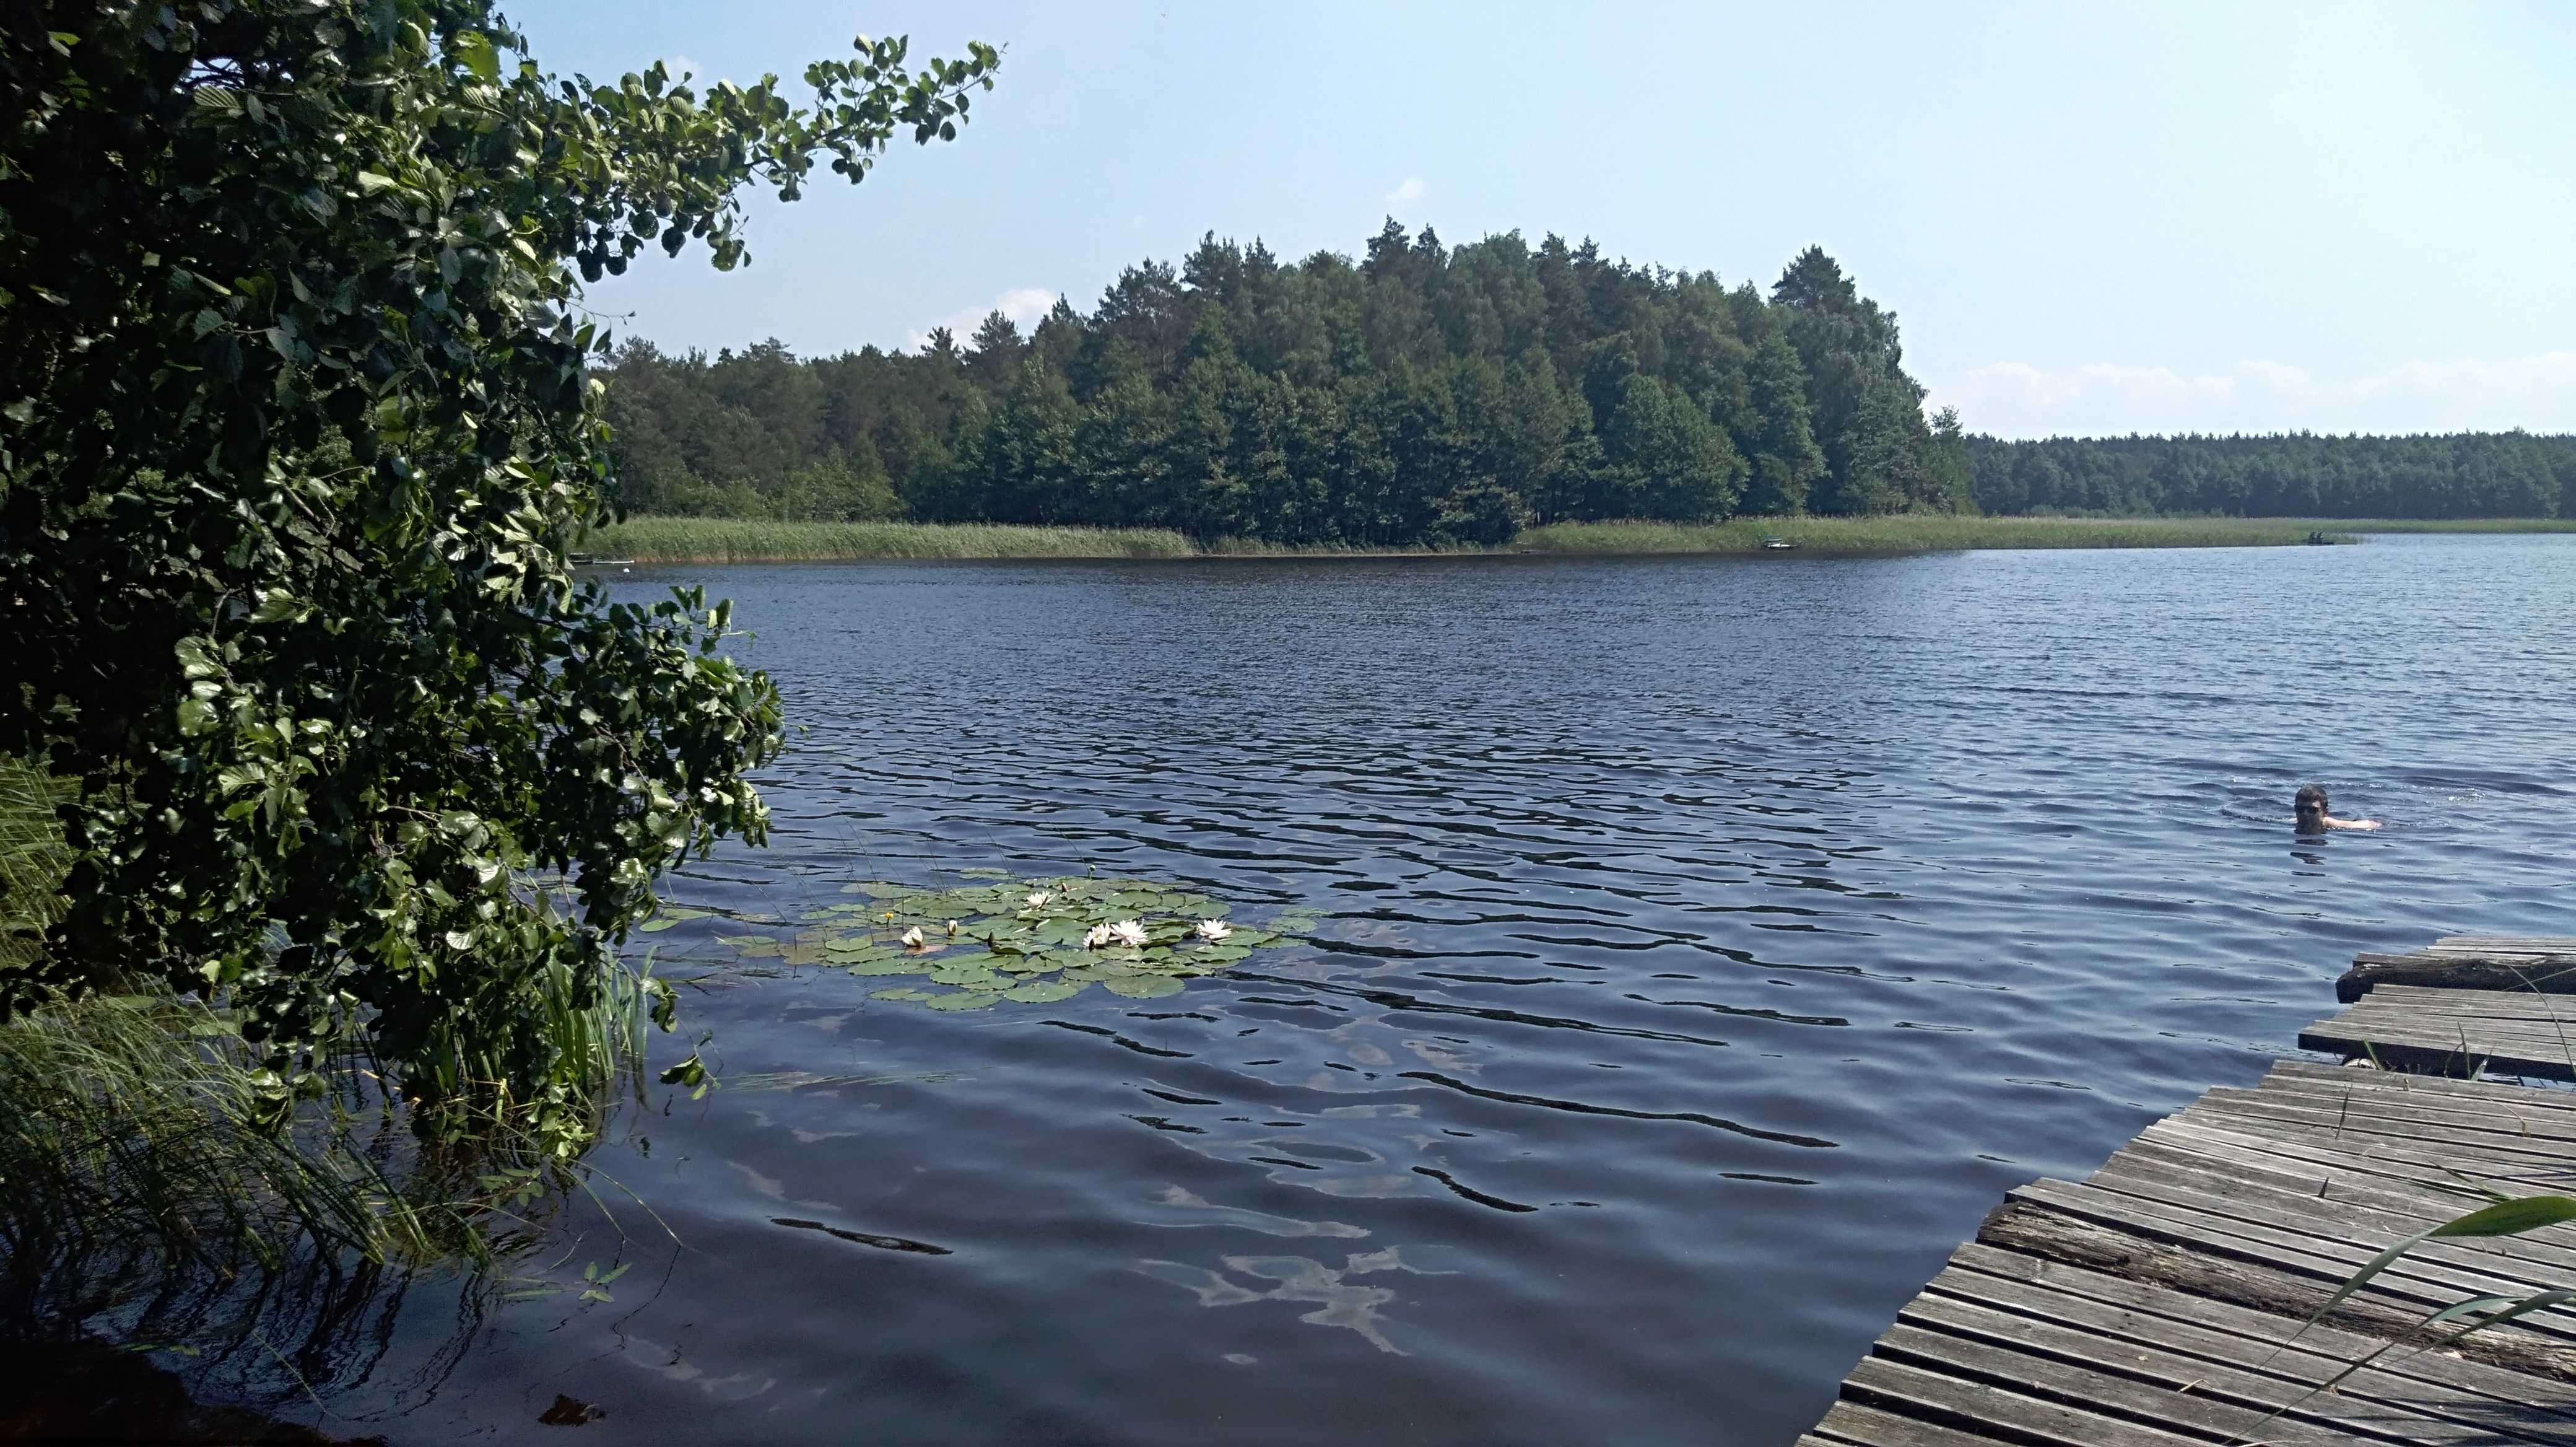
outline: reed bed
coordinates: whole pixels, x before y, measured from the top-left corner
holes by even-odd
[[[2226,547],[2304,545],[2316,531],[2332,542],[2353,543],[2352,524],[2300,519],[2181,518],[2072,518],[1895,515],[1857,518],[1752,518],[1719,523],[1614,522],[1554,525],[1524,532],[1514,546],[1521,551],[1576,554],[1743,553],[1763,551],[1766,539],[1779,538],[1802,551],[1822,553],[1891,553],[1985,549]]]
[[[598,531],[589,542],[592,553],[642,562],[781,562],[879,559],[932,560],[1069,558],[1165,558],[1194,556],[1199,550],[1177,531],[985,524],[934,524],[899,522],[793,522],[637,516]]]
[[[2367,520],[1894,515],[1862,518],[1747,518],[1709,524],[1633,521],[1557,524],[1528,530],[1503,547],[1381,548],[1341,545],[1293,545],[1238,538],[1194,540],[1176,531],[988,524],[870,523],[802,523],[638,516],[594,534],[592,552],[640,563],[710,563],[886,560],[1228,558],[1449,555],[1483,553],[1616,554],[1726,554],[1760,552],[1766,539],[1780,538],[1807,552],[1856,554],[1983,549],[2272,546],[2305,544],[2314,532],[2341,544],[2373,531],[2576,531],[2576,522],[2525,520],[2426,523]]]
[[[2325,525],[2361,532],[2399,533],[2576,533],[2576,518],[2499,518],[2495,519],[2427,519],[2343,521]]]

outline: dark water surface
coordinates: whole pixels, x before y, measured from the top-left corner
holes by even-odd
[[[445,1366],[439,1313],[421,1310],[336,1425],[411,1441],[555,1439],[535,1418],[560,1390],[605,1406],[617,1442],[1789,1442],[1900,1305],[2014,1183],[2089,1171],[2138,1128],[2214,1083],[2248,1083],[2332,1002],[2328,982],[2357,949],[2414,947],[2443,932],[2566,933],[2576,537],[2381,538],[2362,548],[1965,554],[1896,559],[1480,559],[688,569],[620,579],[637,597],[683,578],[734,598],[805,731],[765,780],[780,826],[766,854],[734,851],[681,884],[694,901],[794,916],[861,878],[942,881],[968,866],[1169,877],[1258,909],[1323,913],[1315,948],[1272,952],[1166,1000],[1106,996],[953,1015],[868,998],[873,981],[822,968],[735,980],[688,998],[732,1084],[634,1123],[650,1142],[600,1157],[678,1233],[677,1251],[635,1218],[613,1304],[532,1303],[500,1312]],[[2301,845],[2287,827],[2292,788],[2312,779],[2389,829]],[[596,1229],[562,1248],[573,1263],[622,1249]],[[699,924],[647,938],[685,954]]]

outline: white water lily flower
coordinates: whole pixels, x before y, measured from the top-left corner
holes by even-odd
[[[900,943],[904,946],[911,949],[921,949],[925,944],[925,938],[921,929],[916,926],[907,930],[900,938]]]
[[[1231,927],[1223,921],[1214,919],[1207,919],[1199,922],[1194,928],[1193,933],[1198,939],[1208,942],[1220,942],[1229,937],[1232,932]]]
[[[1053,896],[1049,891],[1038,891],[1028,894],[1025,898],[1024,903],[1027,908],[1034,909],[1043,908],[1052,900]]]
[[[1095,926],[1085,936],[1085,948],[1099,949],[1115,946],[1142,947],[1147,941],[1146,931],[1139,922],[1131,920]]]

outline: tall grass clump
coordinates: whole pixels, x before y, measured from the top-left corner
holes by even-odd
[[[433,1057],[440,1114],[418,1119],[381,1063],[351,1053],[331,1063],[331,1090],[319,1099],[288,1094],[218,1001],[160,995],[52,995],[0,1022],[0,1337],[62,1340],[89,1331],[132,1342],[186,1342],[228,1351],[250,1337],[300,1333],[311,1350],[373,1309],[387,1280],[425,1269],[486,1272],[538,1233],[541,1211],[579,1181],[577,1157],[603,1131],[622,1084],[640,1085],[644,1018],[667,993],[647,976],[617,969],[603,988],[579,989],[568,967],[534,983],[558,1062],[540,1100],[513,1099],[490,1083],[509,1078],[508,1063],[477,1058],[469,1031]],[[40,956],[68,858],[53,820],[54,784],[25,762],[0,761],[0,968],[28,969]]]

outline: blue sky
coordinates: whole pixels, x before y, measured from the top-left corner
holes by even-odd
[[[704,79],[796,73],[861,32],[911,34],[915,56],[957,53],[970,37],[1008,47],[998,83],[956,145],[898,149],[860,188],[821,183],[797,205],[754,207],[747,271],[656,260],[594,291],[594,305],[665,345],[713,348],[777,336],[805,355],[905,343],[940,323],[968,325],[995,304],[1028,315],[1062,292],[1087,310],[1124,264],[1180,254],[1208,229],[1298,256],[1322,247],[1354,253],[1388,213],[1454,243],[1504,229],[1595,237],[1610,254],[1768,284],[1799,247],[1820,242],[1903,322],[1909,368],[1975,429],[2011,436],[2134,431],[2576,429],[2576,84],[2576,4],[1720,5],[825,3],[821,0],[531,0],[508,9],[548,67],[609,77],[659,58],[686,61]]]

